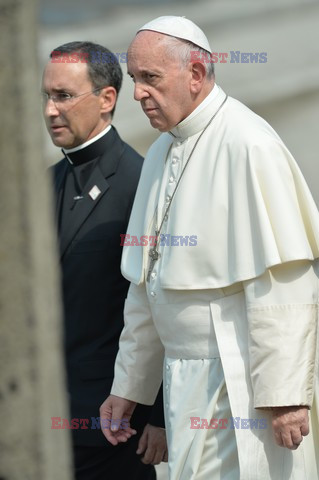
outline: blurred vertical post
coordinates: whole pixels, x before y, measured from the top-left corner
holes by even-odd
[[[39,88],[40,81],[37,63],[36,33],[37,27],[37,2],[33,0],[0,0],[0,94],[1,116],[0,143],[0,378],[0,480],[71,480],[69,438],[67,430],[51,430],[51,416],[67,416],[64,371],[61,344],[61,311],[58,290],[58,265],[53,225],[52,202],[41,145]]]

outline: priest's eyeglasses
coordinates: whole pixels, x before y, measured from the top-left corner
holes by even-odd
[[[89,95],[94,93],[100,90],[105,87],[99,87],[87,92],[85,92],[81,94],[77,95],[72,95],[66,92],[60,92],[53,94],[52,95],[45,92],[41,92],[41,93],[43,104],[45,104],[50,100],[51,100],[56,104],[64,104],[69,102],[75,99],[85,95]]]

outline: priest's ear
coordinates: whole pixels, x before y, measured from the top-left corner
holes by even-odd
[[[191,93],[195,94],[199,94],[201,91],[204,85],[207,83],[208,79],[206,71],[205,65],[202,61],[198,59],[191,61],[190,65],[191,73],[191,81],[190,83]]]
[[[117,93],[115,88],[111,86],[108,86],[101,89],[100,96],[101,113],[105,113],[105,114],[113,112],[116,103],[117,97]]]

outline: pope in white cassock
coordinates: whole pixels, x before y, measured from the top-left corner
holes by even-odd
[[[127,425],[136,403],[153,404],[161,382],[164,362],[165,413],[169,450],[169,471],[171,480],[305,480],[319,479],[318,372],[318,296],[319,216],[313,200],[299,168],[276,132],[261,118],[235,99],[228,97],[214,81],[213,63],[206,62],[211,51],[207,38],[195,24],[183,17],[159,17],[139,30],[128,51],[128,71],[135,84],[135,99],[139,101],[152,126],[164,132],[151,147],[146,157],[128,229],[122,260],[122,274],[132,282],[125,305],[125,323],[116,364],[112,395],[101,405],[101,418],[114,421],[111,429],[104,429],[105,436],[113,444],[129,440],[134,431]],[[146,245],[149,236],[158,236],[156,245]]]

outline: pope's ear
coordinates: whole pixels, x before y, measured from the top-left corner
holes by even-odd
[[[191,92],[195,94],[200,93],[207,76],[205,66],[203,62],[199,61],[195,61],[190,64],[191,70]]]
[[[117,98],[117,93],[114,87],[110,86],[106,86],[108,87],[104,87],[101,91],[100,97],[101,103],[101,111],[104,113],[108,113],[112,111],[115,105]]]

